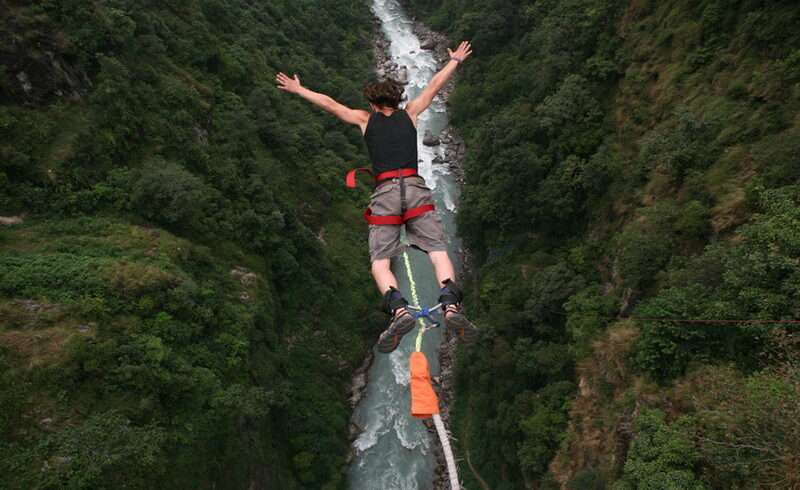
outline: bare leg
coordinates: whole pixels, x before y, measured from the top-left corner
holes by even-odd
[[[384,259],[378,259],[372,262],[372,275],[381,294],[385,294],[392,287],[397,288],[398,284],[395,276],[391,270],[391,259],[388,258]],[[405,308],[400,308],[395,311],[394,318],[397,318],[407,310]]]
[[[396,278],[390,269],[391,259],[387,258],[385,259],[378,259],[372,262],[371,268],[373,277],[381,294],[385,294],[391,287],[397,288],[398,286]]]
[[[448,279],[455,281],[456,276],[452,262],[449,257],[447,251],[433,251],[428,254],[432,264],[438,281],[440,286],[444,286],[444,281]],[[446,316],[456,311],[456,307],[448,307],[444,314]]]
[[[455,281],[456,278],[454,268],[447,251],[433,251],[428,254],[434,268],[435,274],[440,286],[443,286],[444,281],[448,279]]]
[[[390,266],[390,259],[378,259],[372,262],[372,274],[378,288],[382,294],[389,290],[390,287],[398,288],[396,278],[392,272]],[[444,281],[447,279],[455,280],[455,273],[453,265],[446,251],[435,251],[429,253],[429,257],[432,263],[439,285],[443,286]]]

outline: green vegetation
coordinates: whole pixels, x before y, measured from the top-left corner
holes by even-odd
[[[0,215],[23,215],[24,224],[0,227],[0,488],[343,488],[348,425],[347,382],[377,328],[357,200],[340,185],[344,171],[363,156],[359,134],[274,89],[273,76],[279,70],[301,73],[308,84],[358,106],[360,86],[371,70],[371,13],[363,2],[256,2],[207,0],[164,2],[74,1],[3,4],[0,30]]]
[[[702,490],[707,488],[695,478],[693,468],[698,458],[697,451],[692,442],[691,435],[686,427],[688,421],[682,420],[670,425],[665,424],[664,414],[657,410],[646,410],[637,417],[636,424],[637,436],[628,454],[623,476],[614,486],[614,490],[645,489],[684,490]]]
[[[492,488],[505,489],[559,486],[574,488],[791,488],[798,484],[790,418],[744,415],[760,402],[780,412],[800,405],[796,374],[797,327],[789,324],[690,324],[656,320],[616,321],[614,317],[690,319],[786,320],[800,317],[800,244],[800,188],[800,80],[798,73],[800,7],[790,1],[731,0],[618,2],[611,0],[522,1],[408,0],[417,15],[455,40],[470,39],[476,54],[463,68],[451,100],[453,121],[467,140],[466,182],[459,216],[461,232],[472,253],[471,313],[487,333],[479,347],[461,353],[457,375],[456,433],[462,448]],[[725,392],[726,408],[718,407],[725,382],[741,390]],[[761,437],[754,426],[770,427]]]
[[[3,217],[20,216],[24,223],[0,227],[0,488],[343,488],[348,414],[344,388],[376,325],[357,200],[340,185],[341,174],[363,156],[359,134],[272,87],[276,70],[301,73],[305,82],[349,104],[360,105],[359,87],[372,67],[368,7],[364,2],[73,1],[3,2],[0,27],[0,203]],[[412,8],[434,28],[473,42],[477,53],[464,67],[452,101],[452,117],[470,146],[459,226],[473,257],[469,312],[484,329],[484,341],[458,356],[455,428],[460,446],[492,488],[795,488],[800,485],[798,327],[754,321],[800,318],[800,30],[800,9],[793,1],[409,0]],[[745,319],[739,324],[681,323],[665,319],[716,320]]]

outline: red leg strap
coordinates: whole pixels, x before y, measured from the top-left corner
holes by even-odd
[[[388,216],[373,215],[371,209],[367,208],[364,214],[366,221],[371,225],[402,225],[403,221],[402,216],[396,215],[386,215]]]
[[[414,218],[422,215],[435,209],[434,204],[427,204],[407,210],[403,215],[391,215],[385,216],[373,215],[371,209],[367,208],[364,214],[364,216],[367,222],[372,225],[401,225]]]
[[[432,204],[427,204],[418,207],[412,208],[408,210],[403,214],[402,219],[403,222],[406,222],[414,218],[434,210],[435,206]]]

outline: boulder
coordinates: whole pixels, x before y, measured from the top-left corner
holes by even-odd
[[[409,83],[409,77],[407,67],[403,66],[398,69],[395,77],[395,81],[400,84],[405,85]]]
[[[426,131],[423,138],[423,145],[428,146],[437,146],[440,144],[440,140],[438,136],[433,135],[429,130],[426,130]]]
[[[435,49],[437,45],[436,41],[432,38],[428,38],[421,42],[420,48],[424,50],[433,50]]]
[[[0,216],[0,225],[7,226],[15,225],[24,223],[24,216],[21,215],[17,216],[10,216],[6,217],[4,216]]]

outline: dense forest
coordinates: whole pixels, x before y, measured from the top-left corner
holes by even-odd
[[[311,1],[0,0],[0,489],[346,488],[349,378],[383,324],[369,276],[360,207],[367,195],[343,189],[341,175],[365,157],[360,134],[273,87],[276,70],[300,74],[306,85],[361,108],[360,87],[374,70],[370,5],[362,0]],[[468,313],[484,331],[481,343],[458,354],[454,433],[467,488],[518,489],[741,489],[800,488],[800,332],[800,252],[800,6],[790,0],[405,0],[408,9],[434,29],[473,43],[475,53],[460,70],[449,113],[468,146],[459,228],[469,250]]]
[[[411,11],[434,29],[473,42],[475,54],[463,68],[451,100],[453,121],[467,141],[466,181],[459,219],[460,230],[472,255],[469,301],[472,316],[485,332],[483,343],[459,356],[454,429],[459,452],[493,490],[532,488],[603,489],[800,488],[800,325],[772,321],[800,319],[800,7],[796,2],[755,0],[633,0],[407,0]],[[487,488],[465,467],[468,488]]]
[[[278,69],[301,74],[305,84],[361,107],[361,87],[374,68],[370,6],[359,0],[321,2],[218,0],[165,1],[73,0],[30,2],[0,1],[0,418],[0,487],[9,489],[200,488],[344,488],[348,422],[347,384],[383,322],[370,281],[359,208],[366,195],[344,191],[343,172],[365,158],[360,134],[274,88],[274,76]]]

